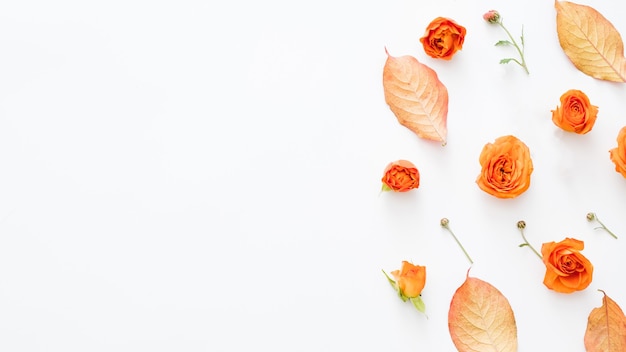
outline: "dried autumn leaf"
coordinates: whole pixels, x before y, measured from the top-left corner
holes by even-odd
[[[465,281],[456,291],[452,299],[448,316],[449,331],[453,342],[459,352],[481,352],[485,351],[504,352],[517,352],[517,332],[516,323],[513,311],[508,301],[500,291],[490,284],[477,278],[472,278],[468,276]]]
[[[447,135],[448,90],[438,78],[435,71],[429,67],[419,62],[411,56],[392,57],[386,50],[387,58],[383,72],[383,84],[385,100],[396,117],[399,123],[414,132],[421,138],[441,142],[445,146]]]
[[[626,317],[618,304],[601,291],[604,294],[602,306],[592,310],[588,318],[588,323],[584,339],[585,348],[587,352],[617,352],[626,350]]]
[[[619,33],[610,21],[592,7],[577,4],[566,1],[555,1],[557,32],[560,44],[565,53],[578,70],[592,77],[603,80],[618,82],[626,82],[626,59],[624,55],[624,47],[622,39]]]

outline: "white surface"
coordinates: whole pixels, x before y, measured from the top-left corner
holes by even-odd
[[[621,259],[626,248],[626,179],[614,171],[608,152],[625,121],[624,100],[626,85],[595,80],[575,70],[563,53],[556,38],[554,5],[551,1],[484,2],[478,1],[274,2],[138,1],[67,1],[7,1],[0,12],[0,249],[0,349],[4,351],[406,351],[455,351],[447,329],[448,305],[455,290],[463,281],[469,264],[451,237],[439,227],[439,219],[448,216],[452,228],[476,261],[469,274],[494,284],[509,299],[517,320],[520,351],[584,351],[583,338],[589,312],[601,304],[600,288],[626,309],[626,289]],[[449,141],[446,147],[419,139],[398,123],[384,102],[381,79],[386,47],[392,55],[411,55],[436,70],[449,91]],[[479,172],[478,156],[483,145],[504,134],[514,134],[529,146],[535,167],[530,190],[515,200],[498,200],[481,191],[474,182]],[[542,286],[544,267],[529,249],[516,247],[522,241],[515,223],[522,218],[528,223],[526,235],[535,246],[572,236],[586,241],[584,253],[595,265],[594,281],[587,290],[569,295],[555,293]],[[584,90],[600,111],[595,128],[582,137],[557,130],[549,118],[562,93],[571,88]],[[468,29],[465,46],[449,63],[426,57],[418,41],[428,23],[437,16],[451,17]],[[423,294],[429,319],[398,299],[380,271],[398,269],[403,259],[427,266],[428,278]],[[499,59],[514,52],[492,46],[505,33],[481,20],[483,12],[498,9],[515,36],[524,24],[530,77],[514,65],[498,65]],[[388,162],[402,158],[415,162],[422,176],[420,189],[405,194],[379,193],[381,173]],[[598,9],[625,34],[624,7],[618,2],[589,0],[584,3]],[[584,220],[587,211],[594,211],[621,239],[615,240]]]

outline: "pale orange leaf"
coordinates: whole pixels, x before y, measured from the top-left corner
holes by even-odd
[[[446,145],[447,131],[448,95],[447,89],[439,79],[435,71],[411,56],[392,57],[386,50],[387,58],[383,72],[383,84],[385,100],[396,117],[399,123],[414,132],[418,137],[435,141],[439,141]]]
[[[592,7],[581,5],[566,1],[555,1],[557,32],[560,44],[565,53],[577,69],[590,76],[598,79],[617,82],[626,82],[626,59],[624,55],[624,46],[621,36],[612,23]]]
[[[468,276],[465,281],[456,291],[451,302],[448,317],[449,331],[453,342],[459,352],[482,352],[486,351],[501,352],[517,352],[517,328],[513,311],[507,299],[497,288],[486,282],[476,278],[472,278]]]
[[[592,310],[588,318],[588,322],[584,340],[585,347],[587,352],[617,352],[626,351],[626,317],[618,304],[601,291],[604,294],[602,306]]]

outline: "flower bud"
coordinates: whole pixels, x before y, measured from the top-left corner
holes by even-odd
[[[446,218],[442,218],[440,222],[441,226],[443,227],[447,227],[449,223],[449,220]]]
[[[500,19],[500,14],[495,10],[491,10],[489,11],[483,15],[483,19],[488,22],[491,23],[498,23]]]
[[[418,169],[412,162],[405,160],[398,160],[387,165],[384,171],[384,174],[382,178],[382,191],[406,192],[419,187],[420,177]]]
[[[586,217],[588,221],[592,221],[596,219],[595,213],[591,212],[587,213]]]
[[[525,221],[518,221],[517,225],[518,229],[523,229],[527,226],[526,225]]]

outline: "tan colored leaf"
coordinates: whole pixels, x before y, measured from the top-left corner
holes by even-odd
[[[626,82],[626,59],[624,55],[624,44],[619,33],[610,21],[592,7],[577,4],[566,1],[555,1],[557,32],[560,44],[565,53],[578,70],[592,77],[603,80],[618,82]]]
[[[386,102],[396,117],[399,123],[414,132],[421,138],[441,142],[445,146],[447,135],[448,91],[439,79],[435,71],[429,67],[419,62],[411,56],[392,57],[386,50],[387,58],[383,72],[383,85]]]
[[[490,284],[477,278],[472,278],[468,276],[465,281],[456,291],[451,302],[448,317],[449,331],[453,342],[459,352],[482,352],[486,351],[503,352],[517,352],[517,332],[516,323],[513,311],[508,301],[500,291]]]
[[[601,291],[604,294],[602,306],[592,310],[588,318],[588,322],[584,340],[585,347],[587,352],[617,352],[626,351],[626,317],[618,304]]]

